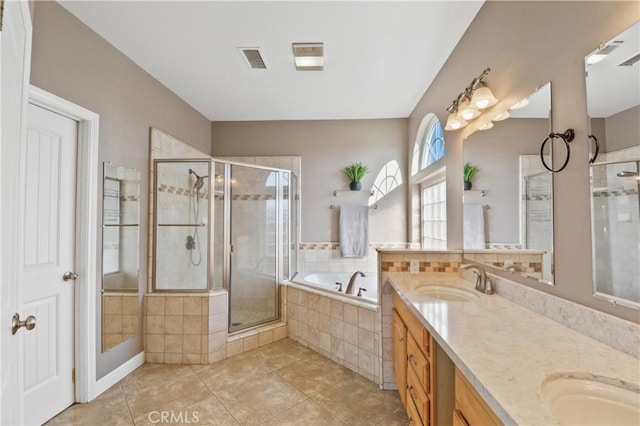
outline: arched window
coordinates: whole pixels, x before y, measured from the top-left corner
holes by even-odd
[[[411,174],[412,176],[436,162],[444,157],[446,153],[443,128],[435,114],[429,113],[423,119],[419,127],[413,149],[411,166]]]
[[[372,189],[372,194],[369,199],[368,205],[372,205],[403,183],[399,166],[397,160],[391,160],[382,167],[375,180]]]

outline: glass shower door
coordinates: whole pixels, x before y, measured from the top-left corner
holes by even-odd
[[[278,217],[279,180],[277,171],[231,164],[229,178],[230,210],[229,214],[231,247],[229,275],[230,320],[229,333],[278,319],[279,314],[278,309],[278,286],[279,266],[277,260],[279,222]]]

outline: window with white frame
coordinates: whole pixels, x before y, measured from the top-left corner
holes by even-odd
[[[411,161],[411,182],[416,194],[413,210],[413,224],[419,224],[419,236],[423,249],[447,249],[446,180],[444,162],[440,162],[446,154],[443,128],[435,114],[429,113],[423,119],[418,129],[413,149]],[[413,241],[417,240],[418,227],[416,225],[413,237]],[[414,205],[419,200],[419,206]]]
[[[375,180],[372,189],[372,194],[369,199],[368,205],[370,206],[374,204],[403,183],[400,168],[398,162],[395,160],[391,160],[382,167]]]
[[[434,114],[430,113],[425,116],[419,127],[415,143],[413,148],[411,166],[411,174],[412,176],[425,169],[432,164],[445,157],[446,152],[443,129],[438,119]]]
[[[421,211],[422,223],[421,227],[422,243],[422,247],[426,249],[447,249],[447,226],[446,193],[446,182],[444,179],[444,173],[441,178],[429,180],[421,185]]]

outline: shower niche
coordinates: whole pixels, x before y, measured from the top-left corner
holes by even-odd
[[[280,319],[280,298],[279,283],[296,273],[290,269],[296,263],[290,261],[295,232],[291,224],[291,211],[295,198],[295,176],[288,170],[213,159],[209,160],[164,159],[154,161],[154,255],[152,292],[208,293],[224,289],[228,291],[228,332],[235,332]]]

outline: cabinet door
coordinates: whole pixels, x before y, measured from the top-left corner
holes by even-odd
[[[393,344],[392,351],[393,371],[394,375],[401,399],[406,409],[407,405],[407,328],[395,309],[393,311],[392,323],[393,327]]]

